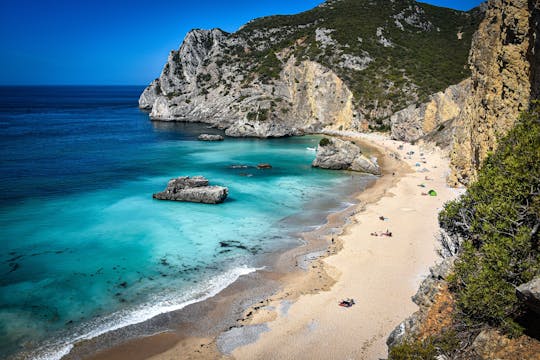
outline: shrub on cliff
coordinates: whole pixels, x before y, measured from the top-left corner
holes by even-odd
[[[538,230],[540,222],[540,103],[536,102],[531,111],[524,113],[514,128],[500,143],[497,151],[489,156],[479,173],[478,181],[471,186],[463,197],[447,204],[439,216],[440,225],[452,237],[458,237],[463,241],[455,266],[455,272],[450,280],[451,289],[456,295],[458,309],[466,323],[482,323],[500,327],[510,334],[517,335],[523,330],[515,320],[522,313],[522,305],[516,295],[515,287],[530,280],[540,273],[540,256],[538,238]]]
[[[320,146],[323,147],[324,147],[331,144],[331,140],[327,138],[322,138],[319,143]]]

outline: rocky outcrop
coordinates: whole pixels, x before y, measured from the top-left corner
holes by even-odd
[[[496,148],[498,140],[510,130],[518,118],[520,112],[528,108],[531,100],[539,95],[539,78],[540,6],[538,0],[489,0],[485,17],[473,39],[469,60],[472,72],[472,91],[456,124],[456,130],[451,158],[452,173],[448,181],[454,185],[459,183],[467,184],[475,179],[478,170],[489,152]]]
[[[435,304],[440,300],[439,297],[441,290],[447,285],[445,280],[451,272],[455,258],[449,257],[439,264],[429,269],[430,273],[422,282],[417,292],[412,298],[413,302],[419,306],[419,310],[401,323],[392,331],[388,338],[386,343],[389,349],[406,341],[415,340],[420,336],[430,335],[429,330],[426,326]],[[443,312],[439,306],[435,312],[439,314]],[[440,303],[446,304],[451,301],[445,300]]]
[[[224,139],[224,137],[220,135],[202,134],[198,136],[198,140],[203,141],[223,141]]]
[[[467,79],[460,83],[449,87],[444,91],[430,96],[429,101],[418,106],[414,104],[396,113],[390,117],[391,127],[391,137],[394,139],[409,142],[414,142],[434,131],[440,131],[444,129],[443,124],[451,122],[457,118],[461,113],[465,102],[471,91],[471,80]]]
[[[510,338],[501,334],[496,329],[485,329],[478,334],[474,340],[466,356],[460,358],[467,359],[490,360],[494,359],[501,360],[513,360],[517,359],[524,360],[535,360],[539,359],[540,349],[540,342],[527,336],[522,336],[515,338]]]
[[[376,158],[368,158],[362,154],[361,150],[357,145],[352,142],[334,138],[330,139],[324,138],[317,148],[317,154],[315,159],[312,164],[313,167],[317,167],[336,170],[348,170],[368,173],[375,175],[380,175],[381,173],[380,167],[378,166]]]
[[[193,202],[201,203],[214,204],[222,203],[228,195],[228,188],[220,186],[208,186],[209,183],[207,179],[201,176],[197,176],[193,177],[178,177],[169,181],[165,190],[161,192],[153,194],[153,198],[161,200],[167,200]]]
[[[537,277],[529,282],[521,285],[516,289],[518,297],[533,311],[540,315],[540,277]]]

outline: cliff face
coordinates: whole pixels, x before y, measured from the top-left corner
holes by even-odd
[[[236,46],[247,47],[247,43],[228,38],[226,33],[218,29],[212,30],[192,30],[186,37],[179,51],[172,51],[160,77],[146,88],[139,100],[139,107],[151,110],[150,116],[156,120],[200,121],[213,124],[226,130],[227,135],[234,136],[277,137],[319,131],[325,129],[354,128],[353,122],[355,115],[352,103],[353,96],[346,84],[331,70],[317,63],[310,61],[298,61],[293,55],[285,61],[279,74],[271,83],[251,82],[242,73],[244,64],[240,63],[225,64],[222,59],[227,49]],[[278,54],[283,59],[288,54]]]
[[[459,84],[450,86],[445,90],[430,96],[429,101],[420,105],[414,104],[392,115],[390,119],[391,123],[391,135],[393,139],[410,142],[414,142],[434,131],[441,131],[446,127],[453,127],[451,123],[460,116],[465,102],[470,94],[471,88],[471,80],[467,79]]]
[[[397,0],[390,3],[380,0],[329,0],[312,10],[294,16],[272,16],[251,21],[232,35],[219,29],[190,31],[179,50],[171,52],[159,78],[153,81],[140,96],[139,107],[150,110],[151,119],[207,122],[223,129],[231,136],[282,136],[338,129],[361,130],[388,125],[390,114],[426,99],[429,95],[467,77],[469,72],[463,69],[471,38],[479,19],[478,11],[469,13],[439,8],[409,0]]]
[[[467,184],[475,179],[477,171],[489,152],[497,148],[497,140],[506,134],[511,129],[518,117],[520,112],[528,108],[531,100],[539,97],[539,74],[540,70],[539,53],[540,32],[539,28],[540,14],[540,6],[538,0],[489,0],[485,17],[473,39],[469,61],[472,72],[472,93],[465,103],[462,113],[457,122],[451,159],[452,171],[449,182],[454,185],[459,183]]]

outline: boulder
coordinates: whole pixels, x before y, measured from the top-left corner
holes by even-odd
[[[349,170],[368,173],[375,175],[380,175],[381,173],[380,168],[375,159],[370,159],[363,155],[360,148],[355,144],[349,141],[346,141],[336,138],[330,139],[323,139],[317,148],[317,154],[315,159],[312,164],[313,167],[317,167],[336,170]]]
[[[516,289],[518,298],[522,300],[531,310],[540,315],[540,277],[537,277],[532,280],[517,287]]]
[[[224,137],[220,135],[204,134],[202,134],[198,136],[198,140],[203,141],[223,141],[224,139]]]
[[[160,200],[167,200],[193,202],[212,204],[222,203],[226,198],[228,194],[228,188],[220,186],[209,186],[207,179],[201,176],[196,176],[194,177],[178,177],[169,181],[165,190],[161,192],[153,194],[153,198]]]

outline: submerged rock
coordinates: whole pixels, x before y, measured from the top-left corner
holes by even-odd
[[[257,168],[260,169],[270,169],[273,167],[268,163],[261,163],[257,165]]]
[[[202,134],[198,136],[198,140],[203,141],[223,141],[224,139],[224,137],[220,135],[204,134]]]
[[[336,138],[330,139],[321,139],[321,142],[317,148],[317,154],[315,159],[312,164],[313,167],[317,167],[336,170],[349,170],[368,173],[375,175],[380,175],[381,173],[380,168],[376,162],[376,159],[370,159],[363,155],[360,148],[355,144],[351,142],[342,140]]]
[[[220,186],[209,186],[207,179],[201,176],[197,176],[193,177],[178,177],[169,181],[165,190],[161,192],[153,194],[153,198],[161,200],[167,200],[193,202],[212,204],[222,203],[228,197],[228,188]]]

